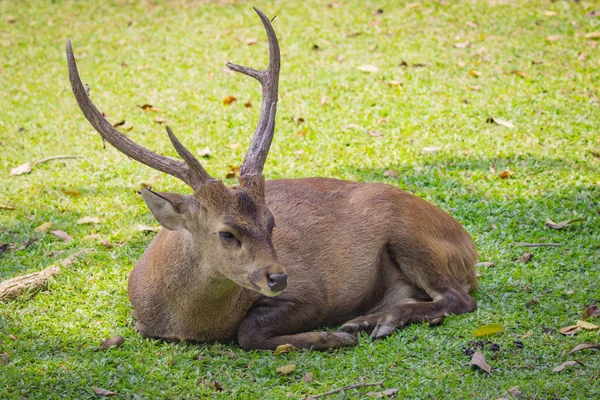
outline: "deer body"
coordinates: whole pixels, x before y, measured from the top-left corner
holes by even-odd
[[[69,75],[74,95],[84,115],[105,140],[127,156],[184,181],[192,188],[193,194],[160,193],[142,189],[142,196],[153,215],[163,227],[143,254],[130,274],[128,287],[136,328],[145,337],[196,342],[237,340],[243,349],[272,349],[284,344],[321,350],[357,344],[357,331],[366,330],[375,338],[387,336],[406,324],[423,322],[438,323],[447,315],[474,311],[476,304],[468,293],[476,287],[475,263],[477,254],[472,240],[459,223],[443,211],[419,198],[392,186],[376,183],[362,183],[320,178],[265,181],[262,172],[274,133],[280,61],[279,44],[269,18],[255,8],[265,28],[269,43],[269,66],[265,71],[228,63],[230,69],[255,78],[261,83],[263,95],[261,116],[240,171],[239,186],[229,188],[209,175],[195,157],[179,141],[167,126],[170,141],[184,162],[164,157],[133,142],[111,125],[92,102],[80,78],[69,41],[67,47]],[[336,333],[310,331],[320,326],[342,324]]]

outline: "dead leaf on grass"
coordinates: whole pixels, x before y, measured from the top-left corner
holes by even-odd
[[[510,177],[515,174],[510,169],[507,169],[502,172],[499,176],[501,179],[505,179]]]
[[[161,110],[157,108],[156,109],[153,105],[146,103],[145,104],[137,105],[137,107],[138,107],[145,111],[160,112]]]
[[[589,12],[585,14],[585,17],[588,18],[600,17],[600,10],[595,10],[590,12]]]
[[[28,238],[17,250],[23,250],[30,246],[33,243],[38,240],[38,238],[34,236],[32,236]]]
[[[427,153],[434,154],[442,150],[442,147],[425,147],[421,149]]]
[[[312,383],[313,381],[313,373],[311,372],[307,372],[304,376],[303,381],[306,383]]]
[[[213,383],[215,387],[215,390],[219,391],[223,391],[225,390],[223,386],[217,381],[215,380]]]
[[[43,223],[34,229],[34,232],[38,233],[41,232],[45,232],[49,230],[52,226],[52,223],[48,222],[45,222]]]
[[[1,357],[1,361],[3,365],[8,365],[10,362],[10,358],[8,354],[7,353],[3,353]]]
[[[30,173],[31,172],[33,168],[32,164],[28,162],[28,163],[23,164],[11,169],[9,176],[16,176]]]
[[[486,268],[495,266],[496,264],[493,262],[480,262],[475,265],[477,267],[482,267]]]
[[[599,328],[600,328],[600,326],[596,325],[586,321],[581,320],[577,320],[579,321],[576,321],[576,325],[579,326],[584,329],[589,330],[595,330]]]
[[[15,207],[10,205],[2,204],[0,202],[0,209],[5,210],[14,210],[17,208]]]
[[[521,338],[526,338],[531,336],[535,333],[533,331],[530,331],[526,332],[523,336],[522,334]]]
[[[230,172],[226,174],[226,178],[229,179],[234,178],[239,172],[240,171],[240,167],[238,166],[229,166],[229,170]]]
[[[295,136],[298,138],[306,136],[309,131],[309,129],[307,128],[300,131],[296,132]]]
[[[576,361],[567,361],[558,366],[553,369],[552,372],[561,372],[564,368],[578,364]]]
[[[295,348],[293,345],[289,344],[285,344],[277,346],[273,354],[275,356],[293,351]]]
[[[576,346],[565,355],[568,355],[586,349],[600,349],[600,344],[587,343],[583,343]]]
[[[119,347],[124,344],[125,340],[122,336],[118,335],[110,338],[102,342],[101,345],[94,351],[99,351],[108,349],[112,347]]]
[[[296,370],[296,364],[290,364],[277,368],[276,371],[277,373],[283,376],[286,376],[290,374]]]
[[[533,258],[533,254],[531,253],[525,253],[516,261],[520,262],[525,263],[529,261]]]
[[[69,196],[74,197],[79,197],[81,196],[81,192],[75,189],[63,189],[62,192],[63,193]]]
[[[454,46],[456,48],[463,49],[469,47],[471,45],[470,42],[467,41],[463,42],[455,43]]]
[[[491,374],[491,371],[492,367],[488,364],[486,362],[485,357],[481,352],[477,351],[475,352],[474,352],[471,359],[469,363],[469,366],[474,367],[476,367],[488,373],[489,374]]]
[[[94,393],[101,396],[110,397],[117,395],[117,393],[115,392],[97,387],[91,387]]]
[[[251,101],[247,101],[244,103],[244,107],[248,108],[252,108],[252,104]]]
[[[388,81],[387,84],[392,87],[400,87],[404,85],[399,81],[391,80],[393,81]]]
[[[495,117],[490,117],[485,121],[488,123],[495,123],[495,124],[509,128],[514,128],[515,126],[511,121]]]
[[[600,308],[595,304],[591,304],[593,305],[586,306],[582,315],[582,320],[586,320],[590,318],[600,316]]]
[[[95,216],[85,216],[76,221],[76,224],[100,224],[101,222],[100,218]]]
[[[478,26],[478,24],[474,22],[470,21],[468,21],[464,24],[467,26],[471,28],[477,28]]]
[[[254,38],[250,38],[246,40],[246,44],[250,46],[251,46],[257,43],[257,39]]]
[[[229,105],[236,101],[237,100],[236,97],[229,95],[230,96],[226,96],[223,100],[223,104],[228,105]]]
[[[519,76],[523,78],[530,79],[532,79],[532,76],[528,74],[528,73],[521,70],[515,70],[510,73]]]
[[[594,31],[596,32],[591,32],[584,35],[584,38],[590,40],[600,40],[600,31]]]
[[[469,75],[476,78],[480,77],[480,73],[476,70],[472,69],[469,71]]]
[[[241,148],[241,144],[239,143],[230,143],[225,146],[233,150]]]
[[[554,11],[546,10],[545,12],[544,10],[544,15],[549,16],[557,16],[558,14],[558,12]]]
[[[396,178],[398,177],[398,175],[394,170],[388,169],[390,170],[386,170],[383,174],[385,177],[389,177]]]
[[[581,327],[577,325],[572,325],[574,326],[569,326],[561,328],[557,331],[560,331],[558,332],[566,336],[571,336],[575,335],[582,329]]]
[[[495,323],[491,323],[493,324],[487,324],[480,327],[473,333],[474,338],[475,337],[484,336],[505,332],[505,327],[501,324]]]
[[[69,235],[69,234],[62,230],[54,230],[50,232],[62,240],[66,242],[71,242],[69,241],[73,240],[73,237]]]
[[[385,135],[381,132],[376,130],[369,130],[368,133],[370,136],[375,137],[382,137]]]
[[[378,73],[380,70],[377,66],[368,64],[366,65],[357,66],[356,69],[362,72],[369,73]]]
[[[546,222],[545,226],[546,228],[557,229],[561,229],[570,224],[574,222],[582,221],[583,219],[584,218],[580,218],[571,220],[562,221],[558,223],[553,222],[550,218],[546,218]]]
[[[6,16],[5,19],[6,22],[9,23],[13,23],[17,21],[17,17],[15,16]]]
[[[549,41],[557,41],[561,39],[561,35],[550,35],[546,37],[546,40]]]
[[[111,125],[113,125],[113,127],[118,127],[123,125],[127,122],[124,119],[122,120],[117,122]]]
[[[167,119],[163,117],[158,117],[158,116],[154,118],[154,122],[159,123],[157,124],[162,124],[167,122]]]

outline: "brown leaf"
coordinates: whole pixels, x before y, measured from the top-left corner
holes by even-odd
[[[33,243],[39,239],[33,235],[32,237],[28,238],[28,240],[23,243],[17,250],[23,250],[30,246]]]
[[[235,177],[239,172],[240,171],[240,167],[238,166],[229,166],[229,168],[230,172],[226,174],[226,178],[230,179]]]
[[[472,367],[476,367],[488,373],[489,374],[491,374],[491,371],[492,367],[488,364],[486,362],[485,357],[481,352],[477,351],[472,355],[471,361],[470,359],[469,365]]]
[[[13,341],[17,340],[17,336],[16,338],[13,334],[9,334],[9,339]]]
[[[141,108],[145,111],[159,112],[162,111],[158,109],[151,105],[152,104],[145,104],[137,105],[137,107]]]
[[[85,216],[76,221],[76,224],[100,224],[101,222],[100,218],[99,217]]]
[[[558,366],[553,369],[552,372],[560,372],[566,367],[575,365],[578,363],[575,361],[567,361]]]
[[[591,304],[593,305],[586,306],[582,315],[582,320],[586,320],[590,318],[600,316],[600,308],[595,304]]]
[[[546,222],[545,226],[546,228],[557,229],[561,229],[570,224],[574,222],[582,221],[583,219],[582,218],[571,220],[562,221],[558,223],[553,222],[550,218],[546,218]]]
[[[0,209],[5,210],[14,210],[17,208],[15,207],[10,205],[2,204],[0,202]]]
[[[561,35],[550,35],[546,37],[546,40],[549,41],[557,41],[561,39]]]
[[[513,123],[510,121],[495,117],[490,117],[485,121],[488,123],[495,123],[495,124],[509,128],[513,128],[515,127]]]
[[[166,118],[157,116],[157,117],[154,118],[154,122],[161,124],[167,122],[167,119]]]
[[[502,179],[505,179],[511,177],[513,174],[514,176],[514,172],[510,171],[510,169],[507,169],[500,173],[499,177]]]
[[[118,127],[123,125],[127,122],[124,120],[120,120],[122,121],[119,121],[113,124],[113,127]]]
[[[456,48],[463,49],[469,47],[471,45],[470,42],[467,41],[463,42],[455,43],[454,46]]]
[[[257,39],[254,38],[250,38],[246,40],[246,44],[250,46],[251,46],[257,43]]]
[[[384,124],[386,124],[390,122],[390,118],[388,117],[384,117],[386,118],[381,118],[376,121],[376,124],[379,125],[386,123]]]
[[[532,257],[533,259],[533,254],[531,253],[525,253],[516,261],[520,262],[525,263],[531,260]]]
[[[389,177],[396,178],[398,177],[398,175],[394,170],[388,169],[390,170],[386,170],[383,174],[385,177]]]
[[[2,353],[1,357],[1,361],[3,365],[8,365],[10,362],[10,358],[8,354],[6,353]]]
[[[206,147],[197,151],[197,156],[200,157],[206,157],[210,156],[211,152],[210,148],[208,147]]]
[[[293,351],[295,348],[293,345],[289,344],[285,344],[277,346],[273,354],[275,356]]]
[[[213,383],[215,387],[215,390],[220,391],[224,391],[224,387],[217,381],[215,380]]]
[[[233,150],[241,148],[241,144],[239,143],[230,143],[225,146]]]
[[[115,247],[114,246],[110,241],[109,239],[103,239],[105,240],[100,240],[100,242],[99,243],[105,247],[110,249],[111,248]]]
[[[600,328],[600,326],[596,325],[586,321],[578,320],[577,322],[576,320],[576,325],[579,326],[584,329],[589,330],[594,330]]]
[[[145,232],[158,232],[160,228],[156,227],[152,227],[139,224],[141,225],[137,225],[136,228],[138,231]]]
[[[9,23],[13,23],[17,21],[17,18],[14,16],[6,16],[5,19],[6,22]]]
[[[565,355],[569,355],[571,354],[582,350],[591,348],[592,349],[600,349],[600,344],[587,343],[583,343],[576,346]]]
[[[468,21],[464,24],[471,28],[477,28],[478,26],[478,24],[474,22],[470,21]]]
[[[304,380],[305,383],[312,383],[313,381],[313,373],[311,372],[307,372],[304,376],[303,380]]]
[[[413,62],[412,67],[417,68],[423,68],[429,66],[429,64],[425,63],[414,63]]]
[[[244,107],[248,108],[252,108],[252,104],[251,101],[247,101],[244,103]]]
[[[369,73],[378,73],[380,70],[377,66],[368,64],[366,65],[357,66],[356,69],[362,72]]]
[[[62,240],[66,242],[71,242],[69,241],[73,240],[73,237],[69,235],[69,234],[62,230],[54,230],[50,232]]]
[[[481,74],[477,71],[473,69],[472,68],[469,72],[469,75],[473,77],[478,78],[480,75]]]
[[[34,229],[34,232],[38,233],[41,232],[45,232],[49,230],[52,226],[52,223],[48,222],[45,222],[43,223]]]
[[[277,368],[276,371],[277,373],[283,376],[286,376],[290,374],[296,370],[296,365],[294,364],[290,364]]]
[[[75,189],[63,189],[62,192],[67,195],[73,197],[77,197],[81,196],[81,192]]]
[[[306,128],[300,131],[296,132],[295,136],[298,138],[306,136],[310,129]]]
[[[590,40],[600,40],[600,31],[594,31],[596,32],[591,32],[584,35],[584,38]]]
[[[561,328],[557,331],[560,331],[558,332],[566,336],[572,336],[576,334],[582,329],[580,326],[574,325],[573,326],[569,326]]]
[[[91,387],[95,394],[102,396],[109,397],[117,395],[117,393],[104,389],[96,387]]]
[[[353,31],[355,32],[350,32],[345,35],[349,38],[358,36],[364,33],[360,31]]]
[[[223,104],[228,105],[229,105],[236,101],[237,100],[236,97],[229,95],[230,96],[226,96],[223,100]]]
[[[526,338],[531,336],[535,333],[533,331],[529,331],[527,332],[520,337],[522,338]]]
[[[375,137],[380,137],[384,136],[384,134],[376,130],[369,130],[368,133],[370,136]]]
[[[105,350],[110,348],[113,347],[119,347],[124,344],[125,340],[122,336],[117,335],[117,336],[112,337],[102,342],[101,344],[95,351]]]
[[[392,389],[387,389],[381,392],[384,395],[388,397],[393,397],[397,392],[398,394],[399,390],[398,388],[390,388]]]
[[[515,70],[511,72],[513,74],[519,76],[523,78],[530,79],[532,79],[532,76],[525,72],[521,70]]]
[[[33,167],[31,163],[27,163],[23,164],[11,169],[9,176],[16,176],[24,174],[27,174],[31,172]]]
[[[477,267],[486,267],[484,268],[492,267],[496,265],[494,262],[480,262],[475,265]]]
[[[393,81],[388,81],[387,84],[392,87],[397,86],[395,87],[400,87],[404,85],[399,81],[391,80]]]

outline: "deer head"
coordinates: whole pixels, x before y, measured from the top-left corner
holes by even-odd
[[[69,39],[66,45],[70,83],[78,104],[86,118],[101,136],[120,152],[152,168],[169,174],[183,181],[193,189],[194,193],[190,195],[154,192],[147,189],[142,189],[142,197],[154,216],[163,227],[169,230],[183,230],[186,237],[184,251],[188,252],[192,261],[202,257],[202,266],[210,268],[241,286],[269,296],[275,296],[287,286],[287,276],[277,257],[272,241],[272,231],[275,221],[265,202],[265,184],[262,172],[274,133],[280,63],[280,54],[278,41],[270,21],[260,10],[254,8],[265,27],[269,45],[269,64],[266,70],[258,70],[248,67],[227,63],[228,68],[257,79],[262,85],[262,107],[257,128],[240,169],[239,187],[227,188],[222,182],[211,177],[196,158],[178,140],[169,127],[166,128],[170,141],[184,162],[174,160],[157,154],[135,143],[113,127],[91,101],[81,81]]]

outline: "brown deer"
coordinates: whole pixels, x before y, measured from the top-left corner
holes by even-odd
[[[265,181],[262,171],[274,134],[280,63],[279,43],[270,20],[255,8],[266,30],[269,46],[269,66],[265,71],[228,63],[228,68],[259,80],[262,87],[262,108],[257,128],[240,170],[239,186],[227,187],[219,180],[213,179],[167,127],[170,141],[184,162],[168,159],[134,143],[111,125],[93,104],[81,81],[69,41],[67,45],[68,69],[73,92],[85,117],[104,139],[122,153],[150,167],[180,179],[192,188],[193,194],[183,195],[142,190],[142,197],[154,216],[163,227],[142,255],[129,276],[128,287],[136,328],[144,337],[196,342],[237,340],[243,349],[272,349],[284,344],[321,350],[357,344],[357,331],[366,330],[374,339],[390,335],[397,328],[409,323],[440,322],[446,315],[472,312],[477,306],[468,293],[478,285],[474,266],[477,256],[475,245],[462,226],[445,212],[421,199],[391,185],[320,178]],[[315,327],[341,324],[338,332],[311,332]]]

